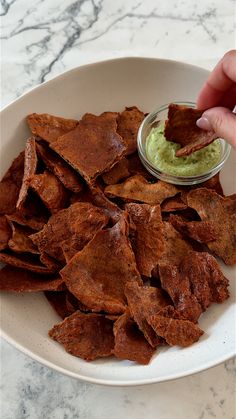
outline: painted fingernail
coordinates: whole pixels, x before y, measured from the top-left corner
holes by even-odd
[[[213,129],[211,124],[209,120],[205,117],[203,117],[199,118],[196,122],[196,125],[200,128],[204,130],[205,130],[209,131]]]

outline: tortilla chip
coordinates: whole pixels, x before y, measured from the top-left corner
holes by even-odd
[[[143,112],[139,110],[135,105],[131,107],[126,107],[124,111],[119,114],[117,121],[117,130],[118,134],[122,137],[127,147],[126,155],[131,154],[137,150],[137,136],[139,128],[145,116]]]
[[[89,310],[81,303],[67,290],[62,290],[64,291],[47,291],[43,293],[53,308],[59,316],[63,319],[69,316],[78,310],[87,312]]]
[[[60,268],[61,270],[61,265],[56,261],[54,259],[47,255],[47,253],[43,252],[40,255],[40,262],[47,267],[50,271],[51,272],[59,272]]]
[[[180,267],[180,274],[188,278],[189,279],[192,292],[195,295],[203,310],[207,309],[211,303],[221,303],[229,297],[229,292],[228,290],[229,282],[227,278],[225,278],[215,258],[207,252],[195,252],[187,254]]]
[[[217,239],[208,243],[207,244],[210,250],[216,255],[222,258],[226,265],[231,265],[236,263],[236,212],[232,213],[232,209],[228,204],[228,199],[222,197],[215,192],[208,189],[203,188],[190,191],[187,197],[188,205],[196,210],[203,221],[208,221],[214,224],[214,227],[217,235]]]
[[[61,182],[66,188],[75,193],[79,192],[83,189],[83,185],[82,181],[79,177],[78,173],[77,173],[58,155],[52,150],[41,142],[36,144],[38,156],[42,159],[46,166]]]
[[[61,246],[62,252],[63,252],[63,256],[66,262],[67,265],[68,263],[72,258],[78,251],[78,250],[71,246],[69,242],[65,243],[64,242]]]
[[[38,246],[41,252],[46,252],[48,255],[62,263],[66,262],[65,261],[62,248],[68,247],[75,253],[82,249],[94,236],[94,235],[106,225],[108,221],[108,217],[105,215],[103,210],[96,207],[89,203],[75,203],[69,207],[60,211],[52,216],[50,218],[48,222],[41,231],[31,236],[32,241]]]
[[[227,299],[229,295],[228,288],[229,283],[221,271],[216,259],[212,256],[205,252],[192,252],[194,251],[188,253],[178,266],[159,264],[159,271],[162,288],[166,290],[173,302],[176,309],[182,314],[184,318],[194,322],[197,321],[202,311],[205,311],[213,302],[220,303]]]
[[[61,209],[66,207],[69,197],[68,192],[62,184],[58,179],[58,178],[48,171],[46,169],[45,172],[41,174],[34,175],[30,183],[30,187],[36,192],[51,213],[56,213]]]
[[[214,141],[217,137],[214,131],[206,131],[201,129],[196,125],[196,121],[200,118],[203,112],[199,110],[187,107],[187,106],[178,105],[173,103],[169,105],[168,118],[165,124],[165,128],[164,133],[165,137],[168,141],[172,141],[180,144],[182,148],[177,151],[176,154],[177,157],[190,155],[192,153],[208,145]]]
[[[37,248],[32,241],[29,236],[34,233],[34,231],[28,227],[22,226],[16,224],[11,221],[8,222],[10,223],[12,230],[12,235],[8,243],[9,248],[14,252],[19,253],[24,253],[26,252],[34,254],[39,254],[39,252]]]
[[[11,238],[12,232],[6,217],[4,216],[0,216],[0,250],[3,250],[7,248],[9,239]]]
[[[88,202],[102,209],[106,215],[110,218],[113,223],[117,222],[123,214],[123,211],[115,203],[110,201],[104,194],[101,185],[95,183],[94,185],[90,185],[85,188],[79,193],[74,195],[70,198],[71,203],[80,202]]]
[[[127,312],[118,318],[114,325],[115,346],[113,352],[116,357],[120,359],[128,360],[137,362],[145,365],[149,363],[155,351],[155,350],[146,340],[142,333],[139,329],[134,321],[130,317]]]
[[[225,198],[224,205],[227,209],[227,211],[230,215],[234,215],[236,212],[236,194],[235,194],[228,196]]]
[[[217,193],[222,196],[224,196],[223,189],[220,180],[220,172],[218,172],[218,173],[208,180],[200,184],[196,185],[196,188],[205,188],[214,190]]]
[[[185,240],[179,232],[175,230],[175,228],[168,222],[163,222],[164,232],[164,251],[161,258],[161,263],[165,263],[173,265],[179,265],[182,260],[189,252],[193,250],[191,243]]]
[[[51,291],[45,291],[44,294],[47,299],[51,305],[52,307],[61,318],[63,319],[71,314],[68,310],[66,302],[67,291],[65,290],[63,291],[55,291],[57,292]]]
[[[188,187],[181,187],[181,198],[183,202],[187,204],[187,198],[189,191],[193,190],[198,189],[206,188],[214,191],[220,195],[224,197],[224,195],[222,187],[220,180],[220,175],[218,172],[217,174],[207,181],[196,185],[192,185],[191,187],[187,186]]]
[[[6,215],[6,217],[9,222],[14,222],[22,226],[25,226],[37,231],[41,230],[44,226],[44,225],[47,221],[44,217],[28,216],[29,215],[24,213],[17,211],[12,214],[8,215]]]
[[[163,226],[160,208],[159,205],[152,206],[145,204],[141,204],[129,203],[125,207],[129,214],[131,221],[135,227],[135,231],[133,231],[131,242],[136,259],[137,266],[140,274],[151,278],[152,271],[156,266],[163,252],[164,248]]]
[[[30,184],[31,181],[36,172],[37,166],[37,160],[36,147],[35,138],[31,137],[26,142],[25,150],[24,163],[24,173],[21,188],[19,192],[19,195],[18,200],[16,205],[17,209],[22,209],[24,203],[27,196],[28,191]]]
[[[19,156],[15,158],[10,167],[4,176],[0,183],[0,214],[4,215],[13,213],[16,209],[16,205],[19,193],[21,187],[24,170],[24,151],[19,154]]]
[[[166,309],[162,309],[164,310],[160,310],[158,314],[155,314],[149,317],[150,324],[157,334],[166,340],[167,343],[172,346],[177,345],[182,347],[186,347],[191,345],[199,340],[200,336],[204,333],[197,325],[190,321],[181,319],[176,319],[170,316],[170,309],[166,317]],[[173,307],[169,307],[173,310],[173,317],[175,311]]]
[[[123,215],[124,212],[113,202],[112,202],[106,197],[101,189],[96,185],[91,185],[90,188],[92,203],[98,207],[103,209],[105,214],[111,219],[113,223],[114,223],[118,222]]]
[[[111,356],[114,345],[113,322],[103,315],[90,313],[88,314],[81,313],[77,311],[55,326],[49,331],[49,336],[58,342],[62,344],[67,352],[73,355],[81,358],[87,361],[91,361],[97,358]]]
[[[106,185],[110,185],[118,183],[121,180],[125,178],[129,177],[130,173],[128,169],[129,162],[128,161],[124,156],[120,161],[113,166],[110,170],[102,175],[102,178],[104,182]]]
[[[126,285],[125,290],[125,294],[127,298],[129,308],[131,315],[144,335],[147,340],[152,347],[156,347],[162,343],[162,339],[157,335],[149,324],[147,320],[151,315],[158,313],[161,308],[167,306],[172,301],[164,293],[164,291],[158,288],[147,286],[140,286],[136,283],[131,283]]]
[[[189,222],[184,220],[180,217],[175,215],[171,215],[169,220],[176,230],[180,232],[184,236],[189,237],[201,243],[207,243],[217,239],[217,232],[214,223],[209,221],[191,221]]]
[[[30,292],[51,291],[55,291],[63,289],[63,280],[59,276],[49,275],[41,275],[37,273],[28,271],[14,267],[10,266],[4,266],[0,271],[0,291],[23,292]]]
[[[87,307],[83,304],[72,294],[67,290],[66,299],[66,304],[69,314],[73,314],[74,312],[78,310],[86,313],[90,311]]]
[[[35,256],[37,255],[27,254],[16,254],[8,252],[4,251],[6,252],[0,252],[0,262],[19,268],[25,269],[30,271],[42,274],[49,274],[54,272],[54,269],[53,271],[47,267],[41,265],[39,259]]]
[[[35,113],[28,115],[27,120],[29,127],[33,134],[40,137],[50,143],[56,141],[58,137],[72,130],[80,123],[76,120],[63,118],[47,114],[40,114]]]
[[[111,228],[105,230],[99,231],[93,239],[85,246],[83,250],[77,253],[61,272],[61,274],[70,292],[84,304],[93,311],[104,311],[111,314],[118,314],[124,312],[126,307],[126,301],[124,293],[124,287],[126,283],[134,281],[141,284],[142,282],[140,275],[136,267],[135,258],[130,245],[127,235],[127,225],[124,219],[122,219]]]
[[[126,149],[126,147],[122,139],[116,131],[117,125],[115,116],[111,113],[106,113],[99,116],[91,115],[82,119],[77,127],[69,133],[64,135],[52,144],[51,147],[60,155],[76,170],[81,174],[88,183],[92,183],[98,175],[111,168],[120,160]]]
[[[182,200],[181,196],[178,196],[177,194],[177,196],[169,198],[166,199],[161,205],[161,211],[164,212],[170,212],[181,211],[187,209],[188,207],[184,201]]]
[[[114,185],[107,186],[104,191],[107,196],[112,198],[117,197],[121,198],[126,201],[138,201],[152,205],[156,204],[160,204],[167,198],[176,195],[180,191],[173,185],[165,182],[159,181],[155,183],[149,183],[143,176],[139,175],[134,175],[126,180],[122,183]]]
[[[179,270],[177,266],[165,264],[159,264],[159,274],[161,282],[162,287],[169,295],[173,302],[176,309],[182,314],[185,319],[192,321],[196,323],[203,310],[196,297],[191,291],[189,279],[179,272]]]
[[[147,179],[152,179],[156,181],[156,177],[155,179],[146,169],[139,158],[138,151],[127,157],[128,163],[128,169],[131,175],[139,174],[146,178]]]

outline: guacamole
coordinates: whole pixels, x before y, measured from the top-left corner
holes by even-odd
[[[164,122],[162,122],[156,127],[152,128],[146,140],[146,154],[148,159],[156,168],[165,173],[178,176],[193,176],[202,174],[208,171],[212,168],[215,167],[220,160],[221,154],[221,145],[219,140],[216,140],[209,145],[195,152],[188,156],[182,157],[175,157],[175,152],[182,147],[179,144],[172,142],[166,140],[164,134]]]

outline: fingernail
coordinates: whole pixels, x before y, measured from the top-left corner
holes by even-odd
[[[213,128],[209,120],[205,117],[203,117],[199,118],[196,122],[196,125],[200,128],[204,130],[205,130],[209,131],[213,129]]]

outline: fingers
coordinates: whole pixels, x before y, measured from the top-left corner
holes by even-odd
[[[200,109],[207,109],[214,106],[221,104],[221,100],[224,96],[225,92],[230,90],[236,82],[236,50],[231,50],[225,54],[223,58],[218,63],[210,75],[207,81],[200,92],[197,101],[197,107]]]
[[[203,113],[201,118],[197,121],[197,125],[201,128],[207,130],[214,130],[219,137],[224,139],[232,145],[236,150],[236,115],[226,108],[220,107],[216,107],[208,110]]]

